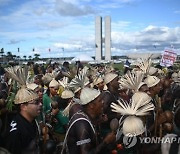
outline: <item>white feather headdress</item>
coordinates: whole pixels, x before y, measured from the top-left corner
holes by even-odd
[[[145,59],[140,59],[140,60],[137,65],[143,72],[146,76],[147,75],[149,74],[149,70],[152,64],[151,55],[149,58]]]
[[[130,102],[127,102],[123,100],[118,100],[118,104],[112,103],[111,106],[113,112],[115,112],[119,113],[123,115],[142,116],[146,115],[150,112],[148,111],[154,110],[154,106],[151,101],[151,97],[146,94],[147,93],[142,92],[139,92],[135,93],[132,97],[132,98]]]
[[[83,88],[88,84],[89,84],[89,78],[87,76],[88,71],[87,67],[83,68],[78,74],[79,75],[74,76],[76,77],[72,79],[69,85],[69,87],[73,89],[74,91],[75,92],[76,92]]]
[[[134,94],[131,101],[130,102],[126,102],[122,100],[118,100],[118,102],[119,104],[112,103],[111,106],[113,112],[116,112],[127,116],[122,123],[123,123],[122,130],[123,134],[128,136],[131,135],[136,136],[141,134],[145,131],[145,127],[142,120],[141,120],[140,116],[143,116],[148,115],[151,110],[154,110],[154,105],[149,101],[151,101],[151,97],[147,95],[148,94],[141,92],[139,92]]]
[[[10,77],[18,82],[21,88],[18,91],[15,97],[15,101],[14,99],[15,104],[20,104],[28,102],[34,100],[38,98],[38,95],[32,90],[28,88],[27,88],[26,84],[28,73],[28,68],[26,67],[17,66],[13,67],[5,68],[5,70],[10,76]]]
[[[26,85],[26,82],[28,74],[28,68],[26,67],[23,68],[19,66],[13,66],[15,67],[11,67],[5,68],[5,71],[9,74],[11,78],[17,81],[21,86]]]
[[[69,79],[68,77],[63,77],[63,79],[62,80],[58,80],[59,83],[64,89],[68,89],[69,87],[69,81],[68,83]]]
[[[119,81],[120,85],[120,87],[127,89],[131,89],[135,92],[137,92],[139,88],[139,86],[142,81],[144,77],[144,73],[141,71],[131,71],[133,72],[128,71]]]
[[[74,97],[74,93],[73,92],[69,90],[69,82],[68,84],[69,78],[67,77],[63,77],[63,79],[62,80],[58,80],[59,84],[64,88],[64,90],[61,95],[61,98],[65,99],[72,98]],[[68,117],[69,115],[69,111],[71,106],[73,102],[71,101],[68,105],[63,111],[63,113],[62,111],[63,115]]]

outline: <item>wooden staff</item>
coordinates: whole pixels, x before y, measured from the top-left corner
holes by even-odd
[[[162,137],[162,124],[160,124],[159,131],[159,137]],[[161,101],[161,97],[158,98],[158,104],[160,110],[162,107]]]

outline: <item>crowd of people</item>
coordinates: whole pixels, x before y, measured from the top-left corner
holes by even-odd
[[[165,67],[155,66],[150,57],[145,59],[139,59],[134,66],[126,61],[123,72],[119,73],[121,71],[113,68],[112,65],[100,64],[93,65],[88,66],[78,61],[75,66],[71,66],[68,62],[64,62],[62,66],[57,63],[42,65],[31,63],[24,65],[13,64],[12,66],[4,67],[0,66],[0,153],[23,154],[87,154],[85,153],[99,154],[180,154],[180,70]],[[154,142],[144,142],[146,138],[151,139],[161,139]]]

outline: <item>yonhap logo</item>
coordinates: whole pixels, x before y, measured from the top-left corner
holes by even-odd
[[[126,148],[130,148],[134,146],[137,142],[137,137],[134,135],[129,134],[129,135],[124,136],[123,139],[123,143],[125,147]]]

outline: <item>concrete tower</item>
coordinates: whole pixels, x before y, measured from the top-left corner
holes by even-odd
[[[95,26],[95,43],[96,51],[95,60],[100,61],[101,61],[102,57],[102,17],[98,16],[96,17]]]
[[[111,20],[110,16],[106,16],[105,19],[105,60],[109,60],[107,61],[111,60]]]

